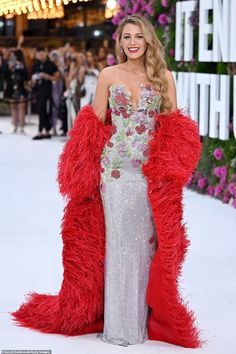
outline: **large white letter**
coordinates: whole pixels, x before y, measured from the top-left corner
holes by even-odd
[[[188,61],[192,60],[193,56],[193,28],[189,21],[191,14],[194,10],[196,2],[195,0],[190,1],[176,2],[176,21],[175,54],[175,60],[181,60]],[[183,13],[184,15],[184,44],[183,41]],[[184,56],[183,53],[183,46],[184,48]]]
[[[230,62],[236,62],[236,2],[235,0],[231,0],[231,22],[230,20],[231,25],[230,29],[227,35],[230,37],[230,42],[229,40],[230,46]]]
[[[223,5],[221,0],[214,0],[213,24],[213,61],[218,62],[220,61],[227,62],[229,61],[229,31],[230,25],[229,27],[230,13],[230,0],[223,0]]]
[[[209,62],[207,61],[212,61],[212,50],[208,50],[208,35],[213,33],[212,32],[212,24],[208,24],[208,13],[210,9],[213,9],[213,5],[212,0],[198,0],[200,1],[199,14],[199,61],[203,61]]]
[[[194,120],[198,122],[198,110],[199,106],[198,102],[199,96],[198,91],[198,87],[196,84],[196,73],[192,72],[190,74],[189,72],[190,78],[190,114],[193,120]]]
[[[209,136],[213,138],[218,138],[222,140],[227,140],[229,137],[229,115],[230,83],[230,75],[222,75],[212,74],[211,77],[210,103],[210,123]]]
[[[182,22],[183,22],[182,4],[181,2],[177,2],[176,5],[176,14],[175,33],[175,60],[178,61],[182,60],[183,54],[183,26]]]
[[[236,76],[233,76],[233,88],[234,92],[233,97],[233,108],[234,106],[233,111],[233,129],[235,140],[236,138]]]
[[[210,74],[202,74],[197,73],[196,76],[196,84],[199,85],[200,89],[200,93],[199,112],[199,121],[200,135],[204,136],[208,134],[208,121],[209,113],[208,115],[209,105],[209,94],[210,78]]]
[[[178,106],[183,108],[184,107],[188,107],[189,105],[189,79],[190,77],[188,72],[178,72],[177,87],[177,94]]]

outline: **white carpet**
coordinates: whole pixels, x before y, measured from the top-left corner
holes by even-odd
[[[181,290],[185,299],[189,301],[189,306],[196,312],[198,325],[202,330],[202,338],[209,342],[201,349],[188,349],[157,341],[147,341],[143,344],[122,347],[105,343],[96,338],[96,334],[68,337],[60,335],[46,334],[16,326],[7,312],[16,310],[23,301],[26,293],[32,291],[55,294],[59,291],[63,272],[61,258],[62,244],[60,234],[60,226],[64,203],[58,192],[56,177],[57,160],[63,146],[63,138],[53,138],[49,140],[34,141],[30,138],[37,132],[37,126],[32,124],[26,127],[27,136],[10,134],[13,129],[9,118],[0,118],[0,154],[0,164],[1,168],[0,179],[1,196],[0,201],[0,240],[1,244],[0,253],[1,314],[0,333],[0,349],[37,350],[52,350],[52,354],[78,354],[145,353],[150,354],[191,353],[232,354],[236,353],[236,305],[236,259],[235,255],[236,237],[236,210],[232,207],[206,196],[201,196],[189,190],[184,190],[184,202],[185,206],[184,217],[188,225],[188,232],[191,242],[184,267],[181,282]]]

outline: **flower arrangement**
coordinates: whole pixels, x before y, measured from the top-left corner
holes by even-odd
[[[205,142],[203,146],[203,152],[201,160],[194,174],[190,178],[186,186],[200,193],[209,195],[220,199],[224,203],[230,204],[236,209],[236,141],[233,137],[227,141],[221,141],[218,139],[207,138],[204,138]]]
[[[112,22],[114,25],[118,25],[122,19],[128,16],[133,14],[138,13],[144,16],[145,17],[149,17],[153,15],[154,14],[154,10],[153,6],[154,0],[118,0],[117,3],[119,10],[116,15],[112,18]],[[115,39],[115,32],[113,35],[113,39]]]

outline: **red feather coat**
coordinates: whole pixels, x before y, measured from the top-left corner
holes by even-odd
[[[61,231],[63,242],[63,249],[62,253],[64,272],[60,291],[58,295],[42,294],[34,292],[28,293],[28,299],[14,312],[9,312],[18,325],[38,330],[42,332],[63,334],[70,336],[103,331],[104,291],[105,225],[103,208],[99,190],[100,172],[100,156],[105,145],[113,133],[110,111],[107,111],[107,119],[105,125],[100,121],[91,106],[87,105],[81,109],[70,133],[70,138],[65,145],[58,164],[58,178],[60,193],[68,198],[64,212]],[[200,331],[194,323],[196,319],[194,312],[184,302],[179,291],[178,283],[183,263],[190,241],[187,237],[186,228],[182,221],[183,215],[182,192],[185,185],[199,161],[202,149],[197,123],[179,109],[174,112],[155,115],[156,125],[149,141],[149,156],[142,168],[148,184],[148,193],[158,237],[158,247],[152,260],[146,292],[146,300],[149,307],[148,318],[148,339],[163,341],[185,347],[193,348],[202,346],[203,342],[200,338]]]

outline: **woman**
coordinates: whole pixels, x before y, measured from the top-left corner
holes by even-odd
[[[10,52],[9,57],[7,68],[5,75],[5,77],[7,84],[5,93],[5,97],[10,99],[10,104],[11,114],[12,118],[14,127],[13,133],[17,133],[18,127],[20,127],[20,133],[24,134],[26,104],[27,94],[26,86],[28,79],[28,73],[27,69],[25,65],[23,54],[21,50],[17,49]]]
[[[80,99],[80,108],[88,104],[91,104],[93,100],[95,94],[98,76],[99,74],[98,66],[96,62],[95,52],[91,49],[87,51],[87,66],[82,66],[79,72],[79,81],[81,86],[80,88],[80,92],[84,92]]]
[[[62,97],[63,89],[63,69],[59,54],[58,52],[54,50],[50,54],[50,60],[57,66],[59,74],[58,76],[58,80],[53,80],[52,83],[52,91],[51,95],[52,105],[52,111],[51,118],[52,122],[51,123],[53,130],[53,135],[57,136],[57,123],[59,115],[59,108]]]
[[[71,56],[68,74],[66,77],[66,91],[64,94],[67,98],[66,102],[67,106],[67,121],[68,129],[70,130],[77,115],[78,109],[77,111],[76,92],[78,79],[79,65],[78,59],[76,53],[75,53]]]
[[[107,65],[106,60],[107,52],[107,48],[103,47],[99,47],[97,56],[98,64],[99,71],[100,71],[106,67]]]
[[[182,188],[187,182],[200,158],[201,144],[196,122],[176,108],[176,96],[173,75],[167,70],[163,55],[163,49],[150,22],[138,15],[132,15],[122,21],[117,30],[116,47],[120,64],[101,70],[93,103],[82,108],[75,121],[59,161],[58,178],[61,193],[68,201],[62,223],[64,280],[58,295],[31,293],[28,301],[12,314],[21,325],[49,333],[60,333],[71,335],[100,332],[96,335],[107,343],[125,346],[144,342],[148,338],[191,348],[199,347],[204,342],[199,339],[199,331],[194,324],[194,314],[183,301],[179,293],[178,284],[182,264],[189,242],[182,222]],[[109,102],[111,110],[106,110]]]

